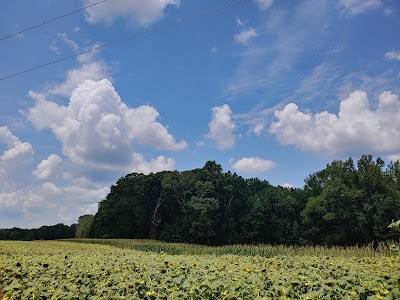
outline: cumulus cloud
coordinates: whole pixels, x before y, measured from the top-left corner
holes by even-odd
[[[111,77],[109,73],[110,67],[104,62],[100,60],[99,61],[87,62],[76,68],[71,69],[66,72],[66,79],[64,82],[54,85],[48,92],[53,95],[57,95],[67,97],[71,97],[72,91],[76,88],[87,79],[96,80],[100,80],[105,78],[111,80]]]
[[[375,9],[381,7],[383,1],[379,0],[340,0],[339,6],[342,10],[343,12],[348,13],[354,15],[360,14],[372,9]]]
[[[261,10],[266,10],[270,7],[272,6],[273,2],[273,0],[255,0],[256,3],[260,9]]]
[[[387,91],[382,93],[379,97],[379,101],[376,110],[371,110],[366,91],[355,91],[346,99],[341,101],[338,115],[325,111],[314,114],[300,111],[297,105],[293,103],[288,104],[281,110],[275,111],[275,117],[279,120],[271,124],[269,132],[275,136],[279,143],[287,145],[293,145],[304,151],[309,151],[326,155],[377,153],[390,155],[400,152],[400,105],[399,96]]]
[[[30,172],[33,155],[32,147],[29,143],[20,141],[7,127],[0,127],[0,143],[4,144],[7,148],[0,157],[0,228],[17,226],[30,228],[62,222],[76,222],[79,216],[89,211],[93,213],[97,210],[97,203],[103,199],[109,191],[109,183],[105,186],[97,184],[86,178],[76,178],[71,175],[57,183],[49,179],[55,179],[54,174],[59,171],[61,160],[57,155],[53,154],[41,162],[34,171]],[[66,209],[71,219],[64,218],[59,213],[62,208]],[[38,185],[32,181],[33,175],[45,181]],[[153,160],[154,167],[160,167],[162,160]],[[52,123],[55,118],[50,118]],[[172,163],[166,158],[166,162]]]
[[[85,178],[69,178],[61,183],[66,186],[58,185],[52,181],[47,181],[38,186],[26,185],[18,185],[7,191],[0,189],[0,228],[16,226],[26,228],[38,227],[44,225],[56,224],[61,222],[68,223],[75,223],[80,215],[88,213],[96,213],[99,201],[103,200],[109,191],[109,187],[96,184]],[[68,217],[67,219],[59,212],[64,212]]]
[[[40,164],[36,167],[38,168],[31,173],[37,178],[42,180],[50,178],[52,176],[60,170],[60,164],[62,160],[58,155],[52,154],[45,160],[42,160]]]
[[[112,80],[110,73],[111,67],[101,59],[96,59],[97,49],[78,56],[77,59],[79,66],[66,71],[64,82],[58,83],[50,84],[46,91],[47,94],[66,97],[70,97],[73,90],[86,80],[90,79],[95,80],[107,79]],[[72,49],[75,53],[79,53],[79,51],[86,50],[95,49],[100,45],[95,44],[88,48],[81,49],[77,43],[72,40],[64,33],[58,33],[58,37]],[[52,46],[55,52],[59,52],[60,50],[54,43]]]
[[[15,136],[12,133],[7,126],[2,126],[4,127],[0,127],[0,142],[6,145],[8,149],[4,151],[0,158],[0,174],[5,173],[18,173],[19,169],[23,167],[32,162],[34,152],[31,144],[27,142],[22,142]]]
[[[400,62],[400,51],[396,51],[392,50],[393,51],[389,51],[385,53],[385,57],[388,59],[393,60],[399,60]]]
[[[134,153],[132,156],[133,160],[132,165],[132,169],[133,169],[137,172],[143,173],[144,174],[148,174],[152,172],[157,172],[167,170],[172,170],[175,164],[175,163],[174,159],[170,158],[165,158],[164,156],[160,156],[148,162],[144,159],[143,155],[139,153]]]
[[[20,142],[18,138],[12,134],[12,133],[8,128],[7,126],[2,126],[4,127],[0,127],[0,142],[4,143],[5,144],[10,148],[17,146]]]
[[[62,191],[59,187],[58,187],[52,182],[46,182],[44,183],[43,184],[41,188],[44,193],[44,194],[51,195],[60,195]]]
[[[7,209],[11,209],[23,212],[27,212],[29,208],[36,208],[45,207],[44,201],[43,197],[37,194],[32,191],[30,191],[23,193],[16,191],[8,193],[0,193],[0,208]]]
[[[185,149],[188,144],[183,140],[176,142],[173,136],[168,131],[166,127],[157,121],[159,114],[157,110],[150,106],[145,105],[134,108],[130,108],[122,101],[109,80],[105,79],[100,81],[86,80],[74,90],[68,106],[58,105],[45,99],[42,95],[31,92],[31,97],[36,100],[36,104],[26,114],[30,122],[39,130],[48,128],[62,144],[62,152],[76,165],[94,170],[113,171],[140,171],[135,169],[140,165],[132,154],[132,144],[136,143],[152,147],[159,150],[168,150],[175,151]],[[148,168],[153,167],[159,172],[161,166],[170,170],[173,160],[159,157],[155,162],[148,162]],[[38,169],[37,175],[42,174]]]
[[[280,186],[284,187],[282,188],[291,189],[295,187],[291,184],[289,183],[285,183]]]
[[[209,132],[207,136],[210,139],[215,142],[218,149],[222,150],[229,149],[234,147],[236,138],[234,134],[235,126],[231,118],[232,112],[230,108],[226,103],[222,106],[217,106],[212,108],[212,118],[209,124]]]
[[[275,167],[276,167],[276,163],[270,160],[268,160],[262,159],[258,157],[244,157],[236,162],[232,162],[231,165],[236,171],[244,173],[255,174],[262,173],[267,171]]]
[[[123,17],[141,26],[147,25],[163,17],[164,10],[167,6],[172,5],[179,7],[180,1],[178,0],[134,0],[136,1],[128,0],[113,0],[113,1],[100,4],[89,8],[84,11],[86,11],[85,16],[87,21],[92,24],[97,23],[102,21],[111,24],[116,18]],[[98,2],[97,0],[84,0],[84,6],[88,6]]]
[[[239,33],[234,36],[234,40],[239,43],[246,45],[249,41],[257,36],[257,33],[255,29],[251,27],[244,29]]]

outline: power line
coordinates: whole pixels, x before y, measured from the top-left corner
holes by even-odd
[[[101,45],[79,53],[56,60],[40,65],[31,68],[12,74],[0,78],[0,81],[23,74],[31,71],[51,65],[60,62],[94,51],[131,39],[144,35],[175,25],[183,23],[187,21],[207,15],[214,13],[244,2],[249,0],[241,0],[234,2],[221,6],[208,10],[197,13],[179,20],[167,23],[136,34],[123,37],[120,39]]]
[[[30,27],[25,29],[11,34],[4,37],[0,38],[0,41],[7,39],[33,29],[44,25],[60,19],[76,13],[86,9],[105,2],[109,0],[103,0],[101,1],[100,1],[82,8],[71,12],[52,19],[41,23]]]

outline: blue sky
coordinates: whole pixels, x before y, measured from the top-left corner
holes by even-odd
[[[216,160],[224,168],[245,177],[258,177],[276,185],[302,187],[306,176],[323,168],[334,159],[357,158],[363,154],[378,155],[388,161],[400,159],[400,2],[396,0],[308,0],[300,1],[249,0],[209,15],[182,23],[34,71],[0,81],[0,227],[32,227],[59,223],[72,224],[83,214],[96,212],[98,202],[103,199],[118,178],[132,172],[150,173],[165,170],[184,170],[202,167],[207,160]],[[136,34],[234,1],[154,0],[110,0],[43,26],[0,41],[0,78],[26,69],[81,52],[123,37]],[[42,22],[92,4],[98,0],[64,1],[45,0],[29,1],[15,0],[2,3],[0,13],[0,36],[6,36]]]

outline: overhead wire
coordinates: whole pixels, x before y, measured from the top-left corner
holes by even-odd
[[[249,0],[240,0],[211,9],[197,13],[176,21],[171,22],[158,26],[152,28],[135,34],[126,36],[108,43],[94,47],[90,49],[59,59],[40,65],[12,74],[5,76],[0,78],[0,81],[26,73],[44,67],[64,61],[69,59],[74,58],[87,53],[111,46],[118,43],[144,35],[169,27],[186,22],[193,19],[197,18],[217,12],[239,4]]]
[[[71,15],[91,7],[98,5],[107,1],[110,1],[108,0],[103,0],[98,2],[97,2],[87,6],[83,7],[82,8],[68,13],[57,17],[47,21],[41,23],[22,30],[8,35],[0,38],[0,42],[4,40],[31,30],[38,27],[42,26],[55,21]]]

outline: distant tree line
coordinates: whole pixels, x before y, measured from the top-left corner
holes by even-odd
[[[58,224],[53,226],[43,226],[39,228],[31,229],[23,229],[14,227],[10,229],[0,229],[0,240],[50,240],[71,238],[75,237],[76,233],[76,224],[69,226],[62,224]]]
[[[371,155],[364,155],[355,164],[352,157],[344,161],[335,160],[324,169],[308,176],[302,189],[273,186],[266,181],[255,178],[245,179],[230,171],[226,172],[214,161],[208,161],[203,168],[183,172],[169,171],[146,175],[134,173],[119,179],[105,199],[99,203],[99,209],[95,216],[85,215],[78,220],[77,237],[158,239],[164,241],[216,245],[240,243],[299,244],[353,245],[400,238],[398,232],[388,230],[388,225],[394,220],[400,219],[400,162],[391,162],[386,166],[381,157],[374,160]]]

